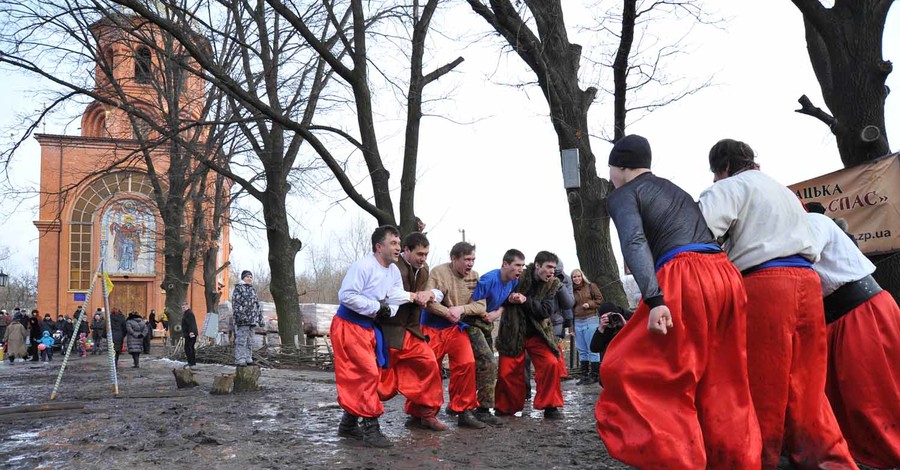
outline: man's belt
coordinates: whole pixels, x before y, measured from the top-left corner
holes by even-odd
[[[847,283],[843,285],[832,293],[824,298],[826,324],[832,323],[879,293],[883,290],[877,282],[871,275],[867,276],[859,280]]]

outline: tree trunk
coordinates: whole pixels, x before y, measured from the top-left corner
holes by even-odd
[[[216,395],[227,395],[232,393],[234,386],[235,375],[231,374],[221,374],[214,377],[213,385],[209,394]]]
[[[255,391],[259,389],[258,381],[260,376],[260,368],[256,365],[250,365],[246,366],[237,366],[234,378],[234,385],[233,389],[234,393],[240,393],[244,392]]]
[[[279,335],[283,344],[290,344],[294,335],[302,333],[299,305],[299,296],[296,284],[295,259],[302,246],[300,240],[291,237],[286,206],[287,185],[281,179],[270,178],[262,202],[268,245],[268,260],[271,273],[270,291],[276,307]]]
[[[176,385],[178,389],[191,388],[199,386],[191,370],[187,368],[175,368],[177,369],[172,369],[172,371],[176,381]]]
[[[885,128],[885,100],[887,96],[886,79],[892,68],[891,63],[882,59],[882,40],[884,28],[884,18],[876,18],[859,8],[831,8],[828,14],[830,30],[820,32],[817,24],[807,20],[805,24],[809,57],[821,88],[826,105],[833,115],[834,123],[829,127],[836,138],[840,156],[845,167],[850,167],[889,154],[890,150]],[[878,131],[865,137],[863,131],[868,127],[870,132]]]

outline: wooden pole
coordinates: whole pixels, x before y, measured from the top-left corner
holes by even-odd
[[[76,339],[71,337],[67,346],[65,355],[52,391],[50,397],[50,401],[55,400],[69,359]],[[97,278],[101,272],[99,268],[92,280],[83,305],[89,305],[89,304]],[[74,331],[73,335],[78,333],[80,325],[84,318],[85,314],[83,306],[82,305],[81,313],[76,320],[74,327]]]
[[[118,388],[116,364],[115,363],[115,355],[113,339],[111,328],[111,313],[109,299],[109,291],[108,293],[104,275],[102,290],[106,315],[107,344],[108,362],[113,395],[117,396],[119,392]],[[103,259],[101,259],[100,271],[105,274],[105,265]]]

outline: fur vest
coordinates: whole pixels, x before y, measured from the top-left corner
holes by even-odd
[[[529,321],[555,355],[559,355],[556,337],[553,332],[553,326],[550,318],[538,319],[537,312],[530,312],[532,306],[538,306],[547,302],[552,302],[561,284],[557,278],[551,278],[547,283],[534,280],[534,264],[529,264],[524,271],[515,292],[523,294],[530,300],[524,304],[511,304],[507,300],[504,304],[505,310],[501,318],[498,335],[496,342],[496,348],[500,354],[509,357],[518,357],[524,353],[524,345]]]

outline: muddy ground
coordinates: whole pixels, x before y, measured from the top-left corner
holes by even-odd
[[[118,370],[119,398],[112,397],[105,356],[77,358],[70,362],[55,403],[84,403],[84,409],[62,412],[62,416],[28,419],[0,413],[0,468],[150,469],[155,468],[223,469],[344,468],[400,469],[501,468],[532,469],[570,468],[617,469],[629,468],[608,456],[594,428],[593,409],[600,387],[576,386],[573,381],[563,382],[566,418],[562,421],[543,421],[541,412],[532,410],[528,402],[521,417],[508,418],[504,427],[479,430],[457,429],[454,418],[439,415],[451,428],[442,434],[406,428],[402,396],[385,403],[386,412],[381,421],[384,431],[396,446],[389,450],[371,449],[335,435],[341,412],[337,405],[333,373],[313,370],[264,369],[260,382],[263,390],[239,395],[215,396],[208,394],[214,375],[235,370],[228,366],[201,364],[196,371],[201,387],[187,391],[176,391],[171,368],[184,365],[152,354],[142,357],[141,369],[130,369],[130,357],[122,356]],[[0,365],[0,408],[47,403],[62,360],[58,358],[48,365],[32,362]],[[783,461],[781,468],[791,468]]]
[[[573,381],[564,382],[565,421],[546,421],[527,404],[522,417],[509,418],[504,427],[481,430],[457,429],[455,418],[439,415],[451,428],[442,434],[406,428],[402,396],[388,401],[382,421],[383,431],[396,443],[394,448],[386,450],[370,449],[335,435],[341,412],[337,405],[332,372],[264,369],[260,380],[263,390],[240,395],[216,396],[208,394],[214,374],[233,371],[233,367],[200,364],[197,373],[201,387],[185,393],[176,392],[171,370],[177,363],[151,355],[143,358],[140,369],[130,369],[130,357],[122,356],[118,370],[120,397],[112,398],[105,358],[99,356],[75,359],[69,363],[56,402],[84,402],[84,410],[36,420],[11,419],[0,414],[0,468],[69,468],[100,469],[187,468],[260,469],[283,468],[437,468],[628,468],[607,455],[594,429],[593,408],[600,387],[575,386]],[[50,366],[32,362],[0,365],[0,407],[47,403],[62,360],[56,357]]]

